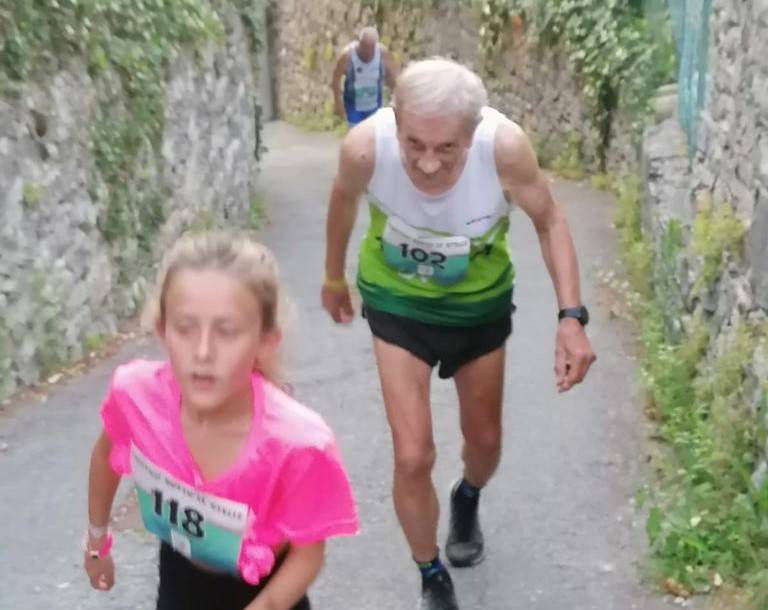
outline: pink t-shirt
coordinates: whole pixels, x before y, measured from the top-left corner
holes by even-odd
[[[355,534],[358,530],[358,519],[347,476],[340,459],[333,434],[321,417],[254,373],[252,380],[254,407],[252,425],[240,455],[225,473],[205,481],[191,456],[182,433],[180,418],[180,391],[168,363],[137,360],[116,368],[101,410],[104,428],[112,444],[109,463],[119,475],[133,474],[145,526],[187,556],[218,569],[239,572],[244,580],[255,584],[272,570],[275,559],[272,549],[282,543],[307,544],[333,536]]]

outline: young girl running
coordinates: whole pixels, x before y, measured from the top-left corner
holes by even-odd
[[[356,533],[358,525],[353,499],[332,432],[319,416],[290,397],[270,381],[276,352],[281,336],[278,320],[279,289],[276,266],[269,250],[245,237],[224,232],[182,237],[167,254],[159,272],[155,297],[151,304],[151,320],[167,352],[167,362],[133,361],[115,369],[101,412],[104,429],[92,450],[88,493],[89,527],[85,537],[85,569],[94,588],[108,590],[115,582],[108,520],[120,476],[133,476],[144,526],[161,539],[157,610],[309,610],[306,591],[320,570],[327,537]]]

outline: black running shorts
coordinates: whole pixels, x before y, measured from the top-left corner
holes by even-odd
[[[444,379],[451,377],[464,365],[503,346],[512,331],[512,313],[501,318],[479,325],[468,327],[460,327],[430,324],[363,306],[363,315],[367,320],[373,335],[385,342],[401,347],[432,367],[439,363],[438,376]]]
[[[231,575],[211,572],[200,569],[165,543],[161,543],[159,567],[160,577],[156,610],[242,610],[253,600],[269,581],[269,577],[263,578],[258,585],[251,585],[244,581]],[[291,610],[311,610],[309,599],[305,595]],[[272,574],[279,568],[278,562]]]

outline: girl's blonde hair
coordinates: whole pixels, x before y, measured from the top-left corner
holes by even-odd
[[[168,287],[174,275],[183,270],[215,270],[231,274],[241,280],[256,298],[259,305],[261,332],[280,331],[280,303],[279,276],[277,264],[270,250],[244,233],[224,231],[214,231],[201,233],[187,233],[181,236],[165,254],[159,268],[154,288],[145,308],[142,320],[147,329],[163,328],[165,324],[165,299]],[[259,363],[253,368],[272,381],[277,382],[277,363]]]

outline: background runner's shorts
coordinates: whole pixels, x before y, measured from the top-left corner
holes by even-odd
[[[165,543],[161,543],[159,565],[160,579],[156,610],[242,610],[256,597],[279,567],[282,560],[277,561],[272,573],[260,581],[256,586],[228,574],[214,573],[200,569]],[[311,610],[309,599],[305,596],[290,610]]]
[[[373,309],[367,306],[363,306],[363,315],[367,320],[373,335],[385,342],[401,347],[432,367],[439,363],[438,376],[444,379],[452,377],[460,367],[501,347],[510,335],[512,330],[512,313],[515,309],[513,304],[512,310],[508,315],[486,324],[467,327],[460,327],[430,324]]]
[[[345,109],[346,113],[348,126],[350,127],[354,126],[376,113],[378,109],[374,109],[369,111],[358,111],[348,107]]]

